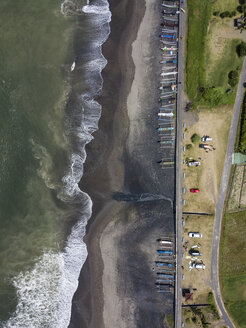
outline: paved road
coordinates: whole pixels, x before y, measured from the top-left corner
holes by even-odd
[[[180,328],[182,321],[181,313],[182,303],[182,274],[181,270],[182,260],[182,192],[181,194],[182,183],[181,179],[182,175],[181,173],[182,167],[182,140],[183,132],[182,123],[183,119],[182,117],[183,109],[182,100],[184,81],[184,48],[185,42],[184,40],[186,28],[186,15],[181,11],[179,22],[179,35],[180,42],[179,41],[178,64],[178,81],[182,83],[179,85],[177,99],[177,105],[176,138],[176,272],[175,295],[175,328]],[[184,8],[187,6],[183,5],[181,6]],[[180,37],[184,37],[182,41]]]
[[[243,65],[242,73],[241,74],[235,102],[234,107],[234,112],[230,130],[227,152],[224,167],[220,188],[218,200],[216,207],[215,220],[214,235],[212,248],[211,271],[212,288],[213,288],[215,294],[215,298],[220,311],[225,322],[228,327],[234,327],[234,326],[228,315],[226,311],[221,297],[219,279],[219,274],[218,270],[219,264],[219,247],[223,209],[226,194],[230,173],[232,161],[232,157],[234,150],[234,146],[236,138],[238,123],[243,95],[244,89],[243,84],[246,79],[246,60],[245,58]]]

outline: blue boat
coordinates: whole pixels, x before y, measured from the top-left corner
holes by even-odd
[[[160,63],[177,63],[177,60],[173,60],[171,61],[163,61]]]
[[[158,37],[167,38],[176,38],[176,35],[166,35],[162,34]]]
[[[173,251],[169,250],[158,250],[156,251],[160,254],[164,254],[173,255]]]
[[[170,274],[157,273],[157,274],[159,278],[163,278],[174,279],[174,275]]]
[[[173,267],[173,264],[172,263],[164,262],[157,261],[155,262],[157,266],[162,266]]]

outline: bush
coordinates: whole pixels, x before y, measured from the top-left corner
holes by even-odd
[[[246,3],[246,0],[239,0],[239,4],[242,5]]]
[[[224,93],[222,89],[218,87],[208,87],[206,88],[200,88],[200,91],[201,101],[203,100],[204,103],[211,106],[216,106],[220,104],[223,98]]]
[[[233,70],[229,72],[228,77],[228,82],[231,87],[235,87],[236,86],[238,82],[239,74],[237,70]]]
[[[235,87],[238,83],[238,79],[229,79],[228,82],[231,87]]]
[[[237,70],[234,70],[230,71],[228,75],[229,79],[235,79],[239,77],[239,74]]]
[[[224,11],[226,12],[222,12],[220,15],[221,18],[230,17],[232,17],[230,12],[228,11]]]
[[[215,16],[218,16],[220,12],[218,11],[217,11],[213,12],[214,17]]]
[[[201,141],[201,137],[197,134],[193,134],[191,138],[192,143],[196,144],[200,142]]]
[[[236,15],[236,11],[235,10],[231,12],[231,17],[237,16]]]
[[[241,13],[243,12],[242,7],[243,6],[238,6],[237,9],[238,12]]]
[[[191,150],[193,146],[191,145],[193,144],[187,144],[186,147],[187,150]]]
[[[236,48],[237,53],[239,57],[242,57],[246,55],[246,44],[245,42],[241,42]]]
[[[214,296],[212,292],[209,292],[208,297],[209,308],[210,310],[213,314],[216,319],[219,320],[220,317],[219,316],[215,303]]]
[[[246,154],[246,94],[244,97],[241,116],[240,128],[239,145],[239,151],[244,154]]]

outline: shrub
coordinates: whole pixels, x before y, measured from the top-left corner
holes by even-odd
[[[220,15],[220,16],[223,20],[224,17],[226,17],[224,12],[223,11]]]
[[[193,144],[187,144],[186,147],[187,150],[191,150],[193,146],[191,145]]]
[[[237,53],[239,57],[242,57],[246,55],[246,43],[242,41],[236,48]]]
[[[228,75],[229,79],[235,79],[239,77],[239,74],[237,70],[234,70],[230,71]]]
[[[216,106],[220,104],[223,98],[223,91],[221,88],[217,87],[208,87],[206,88],[200,88],[200,92],[201,100],[202,101],[206,104],[212,106]]]
[[[201,137],[197,134],[193,134],[191,138],[192,143],[196,144],[200,142],[201,141]]]
[[[238,83],[238,79],[229,79],[228,82],[231,87],[235,87]]]
[[[239,0],[239,4],[242,5],[246,3],[246,0]]]
[[[213,12],[214,17],[215,16],[218,16],[220,12],[218,11],[217,11]]]
[[[228,77],[228,82],[231,87],[235,87],[237,85],[239,76],[238,70],[233,70],[229,72]]]
[[[236,11],[235,10],[231,12],[231,16],[234,17],[232,16],[236,16]]]
[[[243,12],[242,7],[243,6],[238,6],[237,9],[238,12],[241,13]]]
[[[239,145],[239,151],[244,154],[246,154],[246,94],[244,97],[241,116],[240,128]]]
[[[212,292],[209,292],[208,297],[209,308],[210,310],[213,314],[216,319],[219,320],[220,317],[219,316],[215,303],[214,296]]]

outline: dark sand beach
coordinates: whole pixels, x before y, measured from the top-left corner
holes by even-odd
[[[93,202],[93,214],[87,226],[87,234],[85,239],[88,249],[88,257],[82,269],[79,281],[79,286],[73,300],[70,328],[88,327],[95,328],[165,327],[165,314],[173,312],[174,294],[157,293],[155,285],[155,274],[152,270],[157,259],[156,252],[157,245],[156,239],[163,236],[174,236],[174,211],[173,207],[174,191],[174,169],[161,170],[157,162],[170,155],[164,153],[158,144],[157,119],[159,91],[160,61],[159,41],[160,9],[159,2],[154,0],[116,0],[109,0],[112,14],[111,33],[102,50],[108,62],[103,72],[104,84],[102,94],[99,100],[102,105],[102,114],[99,124],[99,129],[94,135],[94,139],[86,148],[88,156],[84,168],[84,175],[80,184],[81,189],[89,194]]]

